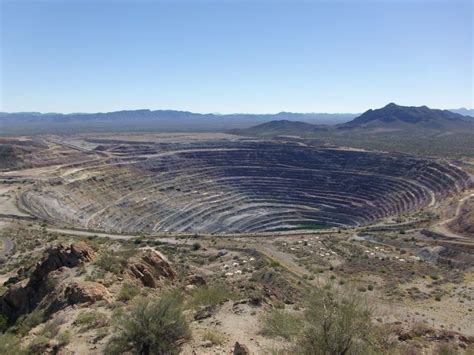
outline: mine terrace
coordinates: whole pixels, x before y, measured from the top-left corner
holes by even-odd
[[[49,222],[79,228],[121,233],[157,232],[246,233],[295,230],[311,230],[350,226],[362,226],[396,216],[405,215],[436,206],[440,200],[459,193],[472,183],[466,172],[447,162],[412,157],[408,155],[317,146],[290,140],[258,140],[223,134],[159,134],[146,136],[109,136],[48,137],[44,139],[41,149],[56,150],[60,148],[80,155],[80,159],[55,166],[54,174],[46,179],[39,179],[23,191],[20,197],[21,208],[36,217]]]

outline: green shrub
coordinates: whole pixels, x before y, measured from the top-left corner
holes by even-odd
[[[322,289],[319,289],[312,294],[309,301],[306,316],[307,325],[304,330],[298,345],[296,353],[301,354],[322,355],[335,354],[355,354],[370,353],[372,341],[371,311],[353,291],[347,290],[341,291],[331,286]]]
[[[28,353],[31,354],[45,353],[45,350],[49,347],[50,339],[45,336],[41,335],[37,336],[32,340],[28,346]]]
[[[275,309],[268,313],[263,316],[263,325],[262,334],[269,336],[279,336],[287,340],[293,339],[299,332],[302,326],[302,319],[296,315],[283,310]]]
[[[81,311],[76,318],[75,323],[79,326],[81,331],[84,332],[91,329],[95,329],[103,327],[108,324],[108,320],[106,315],[100,312],[91,310],[92,311]]]
[[[204,334],[202,338],[205,341],[209,341],[214,345],[223,345],[225,342],[225,336],[221,333],[219,333],[215,331],[208,330]]]
[[[20,339],[12,334],[10,333],[7,333],[0,335],[0,354],[12,354],[19,355],[26,354],[26,351],[21,348],[20,343]]]
[[[168,293],[157,299],[138,299],[133,305],[130,310],[118,316],[116,324],[118,332],[110,341],[107,346],[105,353],[110,354],[121,354],[127,352],[142,354],[178,354],[179,350],[178,341],[189,338],[190,334],[189,327],[182,312],[182,299],[175,293]]]
[[[277,268],[281,265],[280,264],[278,261],[274,260],[272,260],[269,265],[269,266],[273,268]]]
[[[21,317],[17,320],[16,325],[15,327],[18,334],[23,336],[27,334],[31,329],[44,322],[45,317],[44,316],[44,312],[40,310],[36,309],[35,310],[28,314]]]
[[[100,256],[96,262],[96,265],[103,270],[106,271],[110,272],[117,275],[121,274],[123,270],[127,260],[122,256],[112,254],[108,253],[105,253]]]
[[[226,301],[231,296],[229,292],[224,285],[217,285],[215,286],[201,286],[195,289],[192,293],[192,298],[190,302],[192,306],[196,307],[203,306],[211,306],[220,304]]]
[[[123,301],[128,301],[132,299],[140,293],[140,290],[135,286],[131,284],[127,283],[124,283],[120,291],[118,296],[118,300]]]
[[[39,333],[39,335],[43,336],[49,339],[51,339],[55,337],[59,332],[60,325],[60,321],[53,320],[45,324]]]
[[[56,340],[58,341],[59,345],[64,346],[70,343],[72,336],[70,332],[66,330],[67,331],[62,332],[57,335]]]

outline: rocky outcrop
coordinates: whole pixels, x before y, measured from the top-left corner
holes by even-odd
[[[131,260],[128,264],[126,272],[127,275],[132,278],[140,281],[145,287],[155,288],[159,287],[162,279],[175,280],[176,278],[176,273],[167,260],[161,253],[152,249],[145,249],[140,256]]]
[[[109,297],[109,293],[106,287],[99,283],[95,282],[73,282],[66,287],[65,292],[65,296],[69,304],[94,303],[100,300],[107,300]]]
[[[58,299],[58,286],[67,278],[67,270],[84,262],[88,262],[94,259],[95,254],[92,248],[87,244],[83,242],[79,242],[68,245],[63,244],[53,247],[47,250],[42,260],[37,264],[28,281],[25,280],[10,287],[0,299],[0,313],[3,314],[12,322],[21,315],[30,312],[38,306],[41,302],[54,304],[54,309],[58,309],[64,303]],[[54,297],[45,297],[54,294]]]
[[[61,244],[55,247],[48,249],[45,256],[41,262],[37,265],[30,278],[30,283],[37,282],[41,282],[49,273],[62,267],[66,267],[71,268],[76,266],[83,262],[93,261],[95,254],[95,252],[89,245],[84,242],[78,242],[69,245]]]
[[[201,286],[203,286],[207,284],[207,283],[204,277],[200,275],[194,274],[191,275],[187,277],[187,281],[188,285]]]
[[[194,316],[194,320],[198,321],[201,320],[208,318],[209,318],[214,315],[217,311],[218,308],[217,305],[211,305],[209,306],[202,306],[195,312]]]

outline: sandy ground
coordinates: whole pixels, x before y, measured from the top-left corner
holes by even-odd
[[[0,215],[26,216],[28,215],[19,210],[17,206],[17,202],[16,192],[18,185],[12,184],[13,185],[8,185],[0,185]]]
[[[235,304],[230,300],[220,307],[215,316],[204,320],[201,322],[193,321],[193,341],[186,344],[182,350],[181,354],[185,355],[202,354],[231,354],[235,343],[238,342],[247,346],[252,354],[270,354],[272,350],[281,349],[285,344],[275,339],[264,337],[260,334],[262,313],[266,312],[260,307],[257,307],[246,304]],[[223,339],[223,344],[211,348],[207,348],[203,339],[207,331],[218,335]]]

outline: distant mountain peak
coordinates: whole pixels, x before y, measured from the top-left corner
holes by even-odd
[[[396,129],[413,128],[434,129],[438,130],[442,129],[459,128],[463,126],[471,125],[466,117],[446,110],[432,109],[426,106],[401,106],[394,103],[390,103],[381,108],[367,111],[353,120],[340,126],[340,128],[385,128]]]

